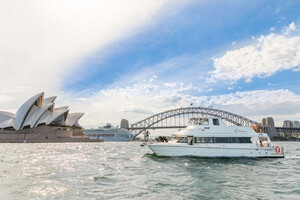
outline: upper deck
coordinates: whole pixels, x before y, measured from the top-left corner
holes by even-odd
[[[206,136],[211,137],[215,135],[218,136],[222,137],[239,136],[247,136],[262,135],[262,133],[256,133],[251,127],[239,126],[228,126],[223,122],[222,118],[212,117],[198,117],[196,118],[191,118],[188,125],[186,129],[181,130],[174,134],[172,135],[177,135],[177,136],[181,135],[185,136],[189,135],[198,136]]]

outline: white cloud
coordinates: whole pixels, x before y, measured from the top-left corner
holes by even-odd
[[[115,125],[119,124],[121,119],[128,119],[130,123],[134,123],[151,115],[171,109],[182,107],[188,107],[192,102],[194,106],[202,106],[206,107],[211,106],[241,115],[254,120],[259,121],[264,117],[269,116],[273,116],[276,120],[293,119],[300,115],[300,96],[288,90],[260,90],[254,91],[238,92],[221,95],[206,96],[204,95],[192,95],[196,88],[191,84],[185,84],[180,82],[168,83],[162,83],[157,80],[150,83],[141,81],[129,86],[101,90],[88,96],[82,93],[78,94],[60,94],[55,102],[57,106],[69,105],[72,112],[86,112],[85,116],[79,121],[85,128],[96,127],[100,124],[104,124],[110,122]],[[31,96],[21,98],[22,103]],[[15,112],[16,111],[8,110],[7,111]],[[49,96],[48,92],[45,96]]]
[[[153,75],[149,80],[149,82],[153,82],[154,80],[158,78],[156,75]]]
[[[132,105],[128,106],[124,108],[121,110],[119,111],[121,112],[125,112],[137,114],[145,114],[150,115],[154,114],[152,109],[142,106],[139,106]]]
[[[296,26],[294,22],[292,22],[289,26],[284,28],[283,30],[282,28],[283,35],[288,35],[296,31],[297,31],[296,28]]]
[[[96,52],[106,52],[105,47],[112,43],[133,35],[141,31],[146,27],[157,21],[160,17],[179,8],[176,7],[184,3],[177,1],[170,6],[170,0],[155,1],[147,0],[140,1],[136,0],[124,0],[120,1],[114,0],[108,1],[88,0],[84,1],[78,0],[44,0],[46,1],[32,0],[24,1],[20,0],[0,1],[0,58],[0,72],[1,76],[0,83],[0,94],[8,94],[16,97],[25,97],[41,91],[45,91],[51,94],[56,94],[60,92],[64,81],[70,81],[83,74],[78,71],[85,71],[77,68],[82,61]],[[77,70],[77,73],[69,73]]]
[[[163,85],[168,88],[175,88],[177,85],[177,83],[164,83]]]
[[[269,116],[276,116],[275,120],[282,120],[294,117],[300,115],[300,96],[295,94],[289,90],[261,90],[231,93],[222,95],[207,96],[203,95],[193,95],[195,88],[192,84],[186,84],[178,82],[170,83],[161,83],[157,80],[153,82],[141,82],[128,86],[122,88],[118,87],[102,90],[88,97],[85,97],[85,102],[64,101],[64,104],[69,105],[76,110],[84,110],[87,114],[80,120],[85,127],[95,127],[100,123],[111,122],[116,125],[124,118],[129,120],[130,124],[160,112],[181,107],[188,107],[192,102],[194,106],[202,106],[206,107],[211,106],[231,112],[236,113],[254,120],[259,121],[264,117]],[[62,99],[76,99],[76,97],[69,97]]]
[[[252,108],[256,106],[265,107],[271,107],[275,104],[282,103],[288,102],[286,101],[291,101],[300,103],[300,96],[296,95],[292,92],[290,90],[286,90],[280,89],[282,90],[260,90],[241,92],[231,93],[222,95],[218,95],[210,97],[207,97],[207,101],[211,104],[224,105],[235,105],[242,104],[246,106],[247,107]]]
[[[0,103],[7,103],[13,100],[15,100],[15,97],[4,95],[0,95]]]
[[[294,23],[291,23],[289,27],[285,30],[284,35],[272,34],[258,38],[255,43],[232,51],[227,51],[224,56],[214,59],[214,64],[215,70],[211,71],[212,76],[211,80],[226,80],[235,81],[244,78],[249,82],[254,77],[267,77],[272,75],[279,71],[288,69],[299,70],[300,62],[300,37],[297,33],[291,34],[291,31],[297,31]]]
[[[289,29],[295,31],[296,30],[296,26],[294,22],[293,22],[289,25]]]
[[[109,50],[108,45],[137,34],[158,21],[163,17],[174,14],[184,4],[189,1],[175,1],[165,0],[157,1],[145,0],[141,1],[137,0],[124,0],[120,1],[114,0],[108,1],[88,0],[84,1],[78,0],[44,0],[46,1],[32,0],[25,1],[19,0],[13,0],[9,1],[0,1],[0,72],[1,76],[0,83],[0,94],[3,98],[0,101],[0,110],[4,110],[15,112],[20,105],[28,98],[37,93],[45,91],[47,96],[56,95],[60,97],[69,98],[62,89],[64,83],[76,79],[85,73],[85,69],[77,69],[81,62],[96,52],[100,52],[98,59],[101,60]],[[78,102],[83,102],[85,99],[78,95]],[[153,81],[156,77],[154,75],[151,80]]]
[[[278,125],[282,125],[282,121],[288,119],[295,119],[299,120],[300,114],[300,96],[295,94],[289,90],[282,90],[259,90],[253,91],[239,92],[222,95],[211,96],[206,98],[207,104],[205,105],[214,105],[214,106],[246,117],[256,121],[260,122],[263,117],[269,116],[273,117],[277,124]]]
[[[82,97],[82,95],[77,95],[67,94],[60,96],[57,100],[57,105],[70,105],[72,112],[81,111],[86,112],[86,115],[80,120],[82,125],[85,127],[97,127],[97,124],[108,122],[110,122],[116,125],[124,118],[130,120],[130,123],[133,123],[151,115],[169,109],[188,106],[191,100],[190,96],[185,93],[187,93],[194,90],[191,84],[185,84],[180,82],[164,84],[157,81],[149,82],[140,81],[130,86],[122,87],[117,87],[110,89],[101,90],[88,97]],[[77,99],[77,101],[71,100],[73,99]]]
[[[206,69],[201,68],[209,62],[200,63],[197,56],[190,57],[185,55],[176,59],[172,59],[156,66],[149,66],[125,80],[122,79],[105,89],[86,96],[85,90],[78,94],[70,94],[61,90],[62,81],[74,79],[68,73],[75,70],[79,63],[97,51],[104,52],[105,47],[112,43],[133,35],[138,32],[144,27],[156,21],[161,13],[169,12],[171,6],[166,7],[170,1],[136,1],[130,0],[126,1],[70,0],[60,1],[56,0],[46,1],[31,0],[25,1],[17,1],[13,0],[0,2],[0,55],[0,104],[1,110],[13,112],[30,97],[39,92],[45,91],[47,96],[58,95],[56,102],[57,106],[69,105],[72,113],[79,111],[87,113],[80,121],[86,127],[96,127],[99,123],[111,122],[116,124],[123,118],[129,119],[131,123],[155,113],[174,108],[189,106],[192,101],[196,105],[221,107],[248,117],[255,116],[252,111],[256,106],[266,113],[272,113],[271,105],[277,105],[276,110],[281,112],[281,106],[285,104],[295,105],[299,108],[299,97],[291,92],[286,90],[273,91],[245,92],[216,96],[195,96],[190,94],[196,91],[212,91],[212,88],[205,90],[204,83],[198,87],[189,83],[181,82],[183,76],[196,79],[206,77]],[[276,42],[282,37],[278,45],[287,42],[299,47],[297,37],[274,35],[260,38],[258,42],[262,49],[273,43],[273,38]],[[173,80],[168,79],[160,82],[155,74],[169,74],[175,71]],[[285,116],[299,111],[295,109],[286,111]],[[280,47],[279,50],[290,54],[288,50]],[[197,68],[202,74],[186,68],[193,69]],[[261,52],[258,46],[253,49]]]

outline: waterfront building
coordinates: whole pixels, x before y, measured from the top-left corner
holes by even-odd
[[[129,121],[125,119],[122,119],[120,124],[120,128],[125,129],[127,129],[128,131],[129,127]]]
[[[44,98],[44,91],[30,98],[19,108],[15,114],[8,112],[0,111],[0,142],[57,142],[90,141],[84,134],[81,127],[78,122],[80,118],[85,114],[83,113],[69,113],[69,106],[55,107],[55,102],[56,96]]]
[[[299,121],[295,121],[285,120],[283,123],[283,127],[287,127],[298,128],[300,127],[300,125]]]
[[[271,117],[266,117],[268,118],[263,118],[262,121],[262,125],[261,127],[263,132],[267,133],[271,139],[272,138],[275,136],[276,136],[275,124],[273,118]]]

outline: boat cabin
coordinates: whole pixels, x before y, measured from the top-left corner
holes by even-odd
[[[220,124],[224,125],[223,124],[225,125],[221,119],[219,118],[208,118],[202,117],[204,118],[191,118],[188,125],[207,125],[205,126],[214,125],[219,126]]]
[[[207,143],[208,144],[216,143],[229,144],[247,144],[251,145],[253,144],[259,147],[270,147],[271,143],[270,139],[266,133],[258,133],[250,127],[234,126],[228,126],[223,122],[221,118],[213,117],[195,117],[190,119],[187,129],[181,130],[177,133],[172,135],[176,137],[174,142],[179,143],[186,143],[190,145]]]

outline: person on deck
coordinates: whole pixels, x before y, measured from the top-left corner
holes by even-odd
[[[145,129],[143,133],[144,137],[144,142],[148,141],[147,140],[147,133]]]
[[[150,133],[149,131],[145,132],[147,133],[147,141],[150,141],[149,137]]]

